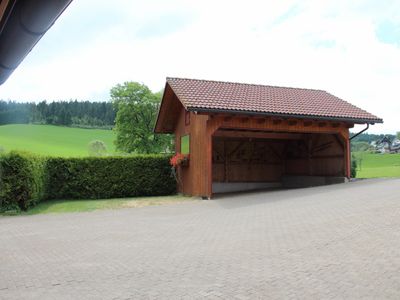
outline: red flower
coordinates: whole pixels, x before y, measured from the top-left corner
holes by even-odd
[[[176,153],[170,160],[170,162],[171,166],[175,167],[175,168],[181,164],[183,163],[181,162],[187,161],[189,159],[189,155],[187,154]]]

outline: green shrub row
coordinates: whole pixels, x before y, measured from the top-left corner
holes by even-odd
[[[32,154],[11,152],[9,155],[0,156],[0,210],[17,210],[21,209],[25,210],[34,205],[44,198],[45,172],[45,165],[46,159]]]
[[[45,158],[25,153],[13,152],[0,157],[0,211],[21,209],[25,210],[32,207],[40,201],[50,199],[89,199],[168,195],[176,193],[176,184],[171,174],[169,163],[169,157],[158,155],[107,157],[65,158]]]
[[[118,197],[141,196],[169,195],[176,192],[176,185],[171,175],[171,169],[169,165],[169,157],[153,155],[151,156],[115,157],[62,158],[49,158],[47,161],[47,174],[49,178],[49,184],[47,188],[47,198],[54,199],[62,199],[71,198],[75,199],[90,198],[109,198]]]

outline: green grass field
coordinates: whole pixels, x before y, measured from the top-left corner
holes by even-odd
[[[102,140],[107,146],[108,153],[115,153],[115,148],[113,142],[116,134],[111,130],[85,129],[45,125],[14,124],[12,125],[4,125],[0,126],[0,147],[4,148],[6,151],[17,150],[27,151],[38,154],[69,157],[74,156],[88,156],[88,142],[95,140]]]
[[[29,151],[34,153],[46,155],[70,157],[75,156],[88,156],[88,143],[93,140],[102,140],[107,146],[108,153],[112,154],[116,152],[113,142],[115,138],[115,133],[110,130],[86,129],[44,125],[13,124],[0,126],[0,147],[4,148],[6,151],[17,150]],[[357,176],[359,178],[388,177],[400,177],[400,154],[374,154],[363,152],[357,152],[355,153],[359,166]]]
[[[400,177],[400,154],[374,154],[363,152],[356,152],[355,154],[358,164],[357,178],[389,177]]]

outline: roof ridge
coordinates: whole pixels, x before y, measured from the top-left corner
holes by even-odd
[[[177,79],[178,80],[188,80],[192,81],[211,82],[217,83],[234,84],[245,85],[249,86],[268,87],[277,88],[292,89],[301,90],[318,91],[327,93],[327,91],[325,90],[320,89],[304,88],[291,87],[274,85],[256,84],[247,83],[239,82],[226,81],[218,80],[198,79],[179,77],[169,77],[167,76],[165,81]]]

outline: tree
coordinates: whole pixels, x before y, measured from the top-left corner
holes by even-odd
[[[112,88],[110,93],[112,102],[116,111],[117,111],[114,130],[116,131],[117,135],[115,143],[118,150],[130,153],[158,153],[168,151],[172,141],[171,136],[154,134],[153,130],[156,120],[161,98],[161,93],[153,93],[146,85],[135,82],[126,82],[123,84],[119,84]]]
[[[367,142],[353,142],[352,140],[351,145],[351,147],[352,151],[356,152],[363,151],[368,151],[373,149],[373,147]]]
[[[398,138],[400,141],[400,131],[396,133],[397,140]]]
[[[88,149],[89,155],[94,156],[102,156],[106,154],[107,154],[107,150],[106,145],[103,141],[97,140],[93,140],[95,141],[91,141],[88,145]]]

